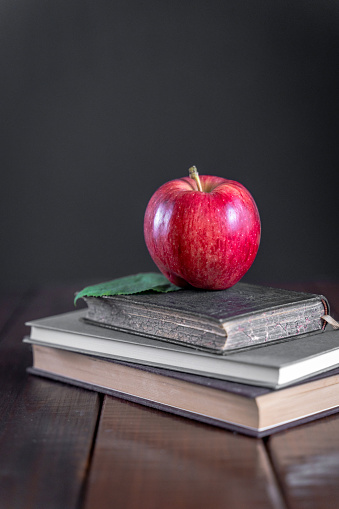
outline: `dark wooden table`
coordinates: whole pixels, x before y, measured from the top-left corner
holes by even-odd
[[[26,374],[26,369],[32,362],[30,348],[21,341],[28,330],[24,323],[28,320],[72,310],[72,295],[77,288],[66,286],[9,294],[1,297],[0,318],[0,508],[68,509],[141,508],[149,509],[250,508],[339,508],[339,414],[288,430],[261,440],[237,434],[99,394]],[[339,317],[339,283],[315,284],[284,286],[289,288],[324,293],[332,304],[332,315]]]

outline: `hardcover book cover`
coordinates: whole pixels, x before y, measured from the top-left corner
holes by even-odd
[[[289,385],[298,381],[339,366],[339,330],[332,330],[330,326],[324,331],[318,331],[294,337],[284,341],[276,341],[246,349],[234,351],[226,355],[219,355],[147,337],[114,330],[89,324],[83,320],[85,309],[32,321],[27,323],[31,328],[30,337],[25,340],[31,343],[65,349],[96,356],[124,360],[140,364],[166,368],[178,371],[245,383],[275,388]]]
[[[280,390],[276,390],[201,376],[148,366],[143,366],[133,363],[94,357],[80,353],[33,344],[33,366],[27,370],[33,374],[93,390],[147,406],[257,437],[268,435],[283,429],[339,411],[339,369],[333,370],[298,384]]]
[[[207,291],[192,289],[163,294],[145,293],[140,294],[97,297],[83,297],[88,307],[86,319],[98,325],[195,347],[222,354],[230,351],[286,338],[322,329],[326,325],[322,317],[329,312],[329,305],[325,296],[254,285],[240,282],[233,287],[222,291]]]

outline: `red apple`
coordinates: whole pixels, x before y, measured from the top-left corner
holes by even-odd
[[[153,260],[163,274],[174,284],[183,287],[190,285],[201,289],[217,290],[229,288],[238,282],[248,270],[252,264],[259,248],[261,228],[258,210],[254,200],[245,187],[238,182],[214,176],[205,175],[199,176],[194,166],[190,171],[190,176],[170,181],[161,186],[150,199],[146,209],[144,221],[144,233],[146,245]]]

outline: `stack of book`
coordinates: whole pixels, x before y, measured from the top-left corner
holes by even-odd
[[[326,324],[330,319],[328,302],[324,296],[239,283],[229,290],[215,292],[187,290],[163,294],[148,293],[124,296],[98,297],[84,297],[88,308],[28,322],[31,334],[23,340],[32,345],[33,365],[28,370],[34,374],[108,394],[155,408],[258,437],[339,411],[339,331]]]

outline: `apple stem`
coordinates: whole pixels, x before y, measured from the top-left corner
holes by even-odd
[[[199,174],[197,170],[196,166],[191,166],[193,167],[189,168],[189,174],[190,178],[191,178],[195,180],[197,184],[198,190],[202,192],[203,191],[201,183],[199,176]]]

